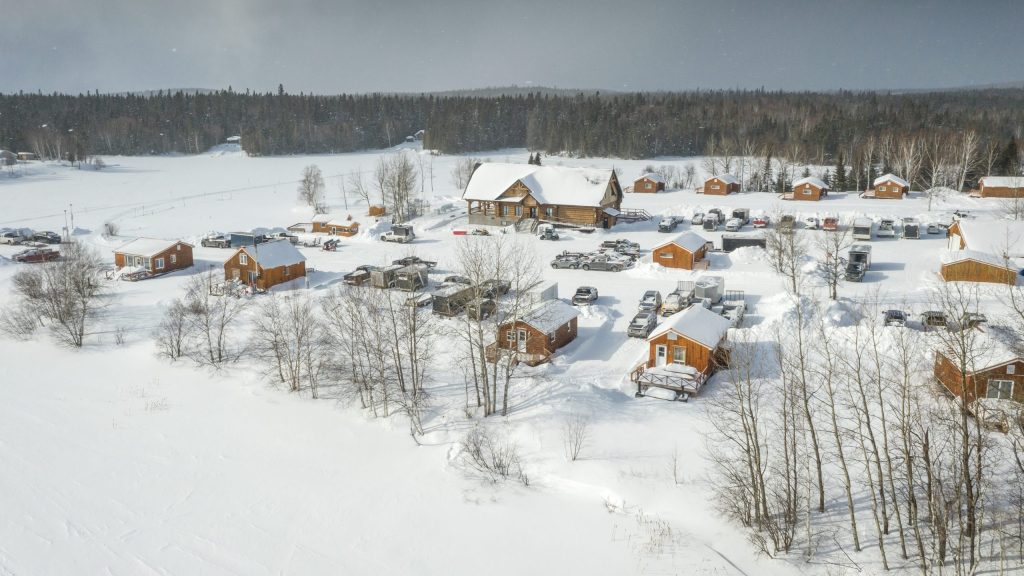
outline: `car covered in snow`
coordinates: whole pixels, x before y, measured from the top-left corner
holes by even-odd
[[[758,216],[753,219],[752,224],[754,228],[765,228],[769,225],[770,221],[769,216]]]
[[[705,216],[703,212],[695,212],[691,219],[691,224],[695,225],[699,225],[703,223],[704,217]]]
[[[657,325],[657,316],[655,312],[651,311],[641,311],[633,317],[627,329],[627,335],[630,337],[647,338]]]
[[[735,327],[739,326],[745,316],[746,306],[745,302],[741,300],[737,301],[727,301],[722,306],[721,315],[729,320],[732,326]]]
[[[658,227],[658,232],[672,232],[678,227],[679,221],[676,217],[672,216],[667,216],[660,221]]]
[[[675,291],[668,294],[664,299],[661,306],[661,313],[663,316],[667,316],[683,310],[690,304],[690,296],[677,291]]]
[[[816,217],[806,217],[804,220],[805,228],[812,230],[817,230],[820,225],[820,220]]]
[[[563,254],[555,257],[551,262],[551,267],[557,269],[576,269],[580,267],[581,259],[576,256]]]
[[[472,285],[472,281],[468,278],[464,276],[456,275],[450,275],[444,278],[443,283],[448,284],[455,284]]]
[[[433,296],[428,293],[421,293],[414,295],[407,298],[404,303],[407,306],[416,308],[431,305],[433,301]]]
[[[743,221],[738,218],[730,218],[725,224],[725,230],[731,232],[739,231],[743,225]]]
[[[850,262],[847,266],[845,273],[845,277],[846,281],[859,282],[863,281],[867,268],[865,264],[860,262]]]
[[[407,266],[416,265],[422,265],[428,268],[432,268],[436,267],[437,263],[436,261],[430,261],[424,260],[416,256],[407,256],[399,259],[393,260],[392,264],[395,265]]]
[[[584,259],[580,262],[579,267],[584,270],[609,271],[617,272],[621,271],[627,267],[627,263],[620,259],[604,254],[595,254]]]
[[[660,292],[656,290],[648,290],[643,295],[639,303],[639,310],[644,311],[652,311],[656,313],[659,311],[662,305],[662,296]]]
[[[905,326],[907,321],[907,314],[901,310],[890,309],[883,311],[883,321],[886,326]]]
[[[495,313],[497,309],[497,305],[494,300],[487,298],[477,298],[470,301],[466,306],[466,313],[471,319],[478,320],[483,320],[489,317]]]
[[[597,287],[581,286],[576,291],[572,298],[572,305],[588,305],[596,302],[599,296]]]

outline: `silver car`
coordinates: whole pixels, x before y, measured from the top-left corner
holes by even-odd
[[[630,337],[647,338],[657,325],[657,316],[655,312],[651,311],[641,311],[632,319],[627,329],[627,335]]]

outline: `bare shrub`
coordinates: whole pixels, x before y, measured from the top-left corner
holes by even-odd
[[[525,486],[529,486],[529,479],[523,469],[517,444],[504,436],[492,436],[485,426],[477,425],[460,441],[459,463],[469,473],[494,484],[510,480],[516,480]]]
[[[175,360],[185,355],[188,335],[189,335],[189,322],[188,311],[184,303],[179,299],[175,299],[167,309],[163,318],[155,330],[155,338],[159,354],[168,358]]]
[[[566,457],[571,461],[576,461],[589,441],[590,433],[589,427],[591,422],[587,416],[580,414],[570,414],[563,425],[562,429],[563,433],[563,443]]]

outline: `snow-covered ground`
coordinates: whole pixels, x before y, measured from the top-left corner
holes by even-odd
[[[214,373],[157,358],[151,334],[166,302],[180,295],[189,275],[221,264],[230,252],[197,246],[206,233],[288,226],[312,216],[297,200],[296,186],[304,166],[317,164],[326,176],[332,211],[363,223],[361,235],[343,239],[336,253],[305,248],[311,289],[329,287],[358,264],[381,264],[410,253],[439,261],[438,276],[455,269],[452,229],[466,228],[465,209],[449,176],[458,157],[421,154],[425,196],[434,206],[455,203],[458,211],[414,220],[419,239],[409,246],[378,242],[373,231],[382,229],[353,197],[342,198],[337,181],[356,170],[370,176],[381,152],[259,159],[222,149],[194,157],[111,157],[101,172],[40,163],[21,165],[15,178],[0,177],[0,226],[60,231],[73,211],[76,236],[110,257],[112,248],[136,236],[182,238],[195,244],[196,267],[149,281],[110,283],[111,295],[83,351],[67,351],[41,335],[29,343],[0,338],[0,463],[0,574],[473,574],[776,574],[819,573],[812,567],[760,558],[739,528],[715,511],[704,454],[708,424],[699,398],[687,404],[634,399],[626,375],[646,351],[642,341],[625,337],[625,329],[644,290],[668,291],[692,274],[650,264],[649,249],[674,235],[657,233],[657,219],[588,234],[566,231],[559,242],[532,241],[547,278],[558,282],[562,299],[580,285],[597,286],[602,298],[579,318],[579,337],[514,392],[514,411],[503,421],[492,422],[518,441],[532,481],[530,487],[489,487],[466,477],[450,463],[456,441],[472,424],[462,412],[462,387],[445,365],[432,391],[437,403],[418,446],[399,420],[372,420],[352,405],[295,396],[267,384],[249,365]],[[999,203],[962,197],[936,200],[932,213],[918,193],[903,201],[868,200],[837,192],[819,203],[787,202],[760,192],[714,198],[675,191],[627,195],[623,207],[685,217],[710,208],[749,207],[754,215],[785,210],[803,216],[907,216],[947,222],[952,209],[969,209],[980,218],[998,218]],[[871,270],[862,284],[843,284],[841,297],[873,295],[916,311],[925,310],[946,238],[922,234],[921,240],[874,240]],[[710,256],[711,271],[748,297],[748,326],[777,320],[789,306],[782,282],[756,249]],[[589,250],[610,237],[638,241],[648,258],[622,274],[551,269],[545,263],[562,250]],[[546,157],[544,163],[615,168],[625,185],[649,164],[701,165],[697,159],[616,160]],[[564,459],[561,427],[570,413],[590,416],[592,438],[578,462]],[[8,302],[16,266],[5,259],[20,248],[0,245],[0,306]],[[525,149],[476,154],[480,158],[526,162]],[[121,238],[105,238],[99,233],[107,222],[117,225]],[[682,463],[677,483],[670,468],[674,453]],[[719,244],[720,233],[698,232]],[[713,381],[702,394],[718,394]]]

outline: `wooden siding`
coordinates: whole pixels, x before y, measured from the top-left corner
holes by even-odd
[[[706,195],[726,195],[730,193],[737,193],[740,191],[740,187],[739,183],[726,184],[726,183],[717,177],[713,177],[705,180],[702,192]],[[719,187],[716,190],[715,186]]]
[[[517,347],[517,341],[509,341],[508,336],[509,331],[513,330],[513,335],[517,337],[515,331],[522,329],[527,331],[527,337],[525,354],[543,356],[549,356],[558,349],[572,342],[578,334],[577,319],[575,317],[560,327],[552,334],[545,334],[531,325],[521,321],[503,324],[499,327],[497,343],[500,348],[514,351]]]
[[[940,275],[944,281],[951,282],[959,281],[1008,284],[1015,285],[1017,280],[1018,271],[987,263],[970,260],[962,261],[940,265]]]
[[[981,370],[967,376],[966,383],[956,363],[948,358],[941,352],[935,352],[934,374],[939,383],[943,385],[950,393],[957,397],[964,396],[962,389],[966,387],[966,401],[971,402],[977,398],[984,398],[987,394],[988,381],[996,379],[1013,381],[1012,401],[1024,402],[1024,362],[1019,361]],[[1008,366],[1013,366],[1013,374],[1007,374]]]
[[[1007,198],[1024,197],[1024,177],[1022,177],[1020,186],[1012,188],[1008,187],[979,185],[979,195],[984,198]]]
[[[809,183],[805,183],[793,189],[792,194],[793,200],[806,201],[819,201],[821,198],[823,190],[821,188]]]
[[[159,253],[149,257],[149,272],[155,274],[160,273],[164,273],[187,268],[193,266],[193,250],[191,245],[183,242],[180,242]],[[115,252],[114,257],[115,265],[120,268],[133,265],[131,264],[126,264],[126,256],[147,256],[141,255],[127,254],[120,252]],[[156,260],[160,258],[164,258],[164,268],[160,269],[156,269]],[[175,257],[173,262],[170,260],[172,255]]]
[[[649,178],[640,178],[634,182],[633,191],[635,193],[654,193],[665,190],[665,183],[656,181]]]
[[[673,331],[669,330],[656,338],[648,341],[649,349],[649,354],[646,366],[651,369],[656,366],[657,356],[656,352],[657,346],[662,345],[667,347],[666,363],[671,363],[674,356],[674,347],[681,347],[685,349],[685,359],[684,364],[692,367],[706,375],[712,374],[716,367],[715,356],[711,350],[699,343]],[[669,336],[675,336],[674,340]]]
[[[314,233],[324,233],[330,235],[336,235],[350,237],[356,235],[359,229],[359,222],[350,221],[343,224],[332,222],[313,222],[311,231]]]
[[[268,269],[265,269],[257,265],[253,258],[246,254],[247,261],[245,265],[241,264],[240,258],[244,251],[240,249],[224,263],[225,280],[232,280],[236,279],[247,285],[254,286],[261,290],[266,290],[275,285],[290,281],[306,276],[305,262]],[[251,274],[255,274],[255,280],[252,279]]]
[[[704,258],[706,253],[706,244],[693,253],[673,243],[655,249],[652,254],[652,261],[665,267],[670,268],[693,270],[696,264]]]
[[[878,199],[902,199],[909,189],[894,182],[888,180],[873,189],[874,197]]]
[[[959,222],[955,222],[948,228],[947,235],[949,248],[962,250],[967,249],[967,244],[959,225]],[[952,248],[955,244],[956,248]]]

